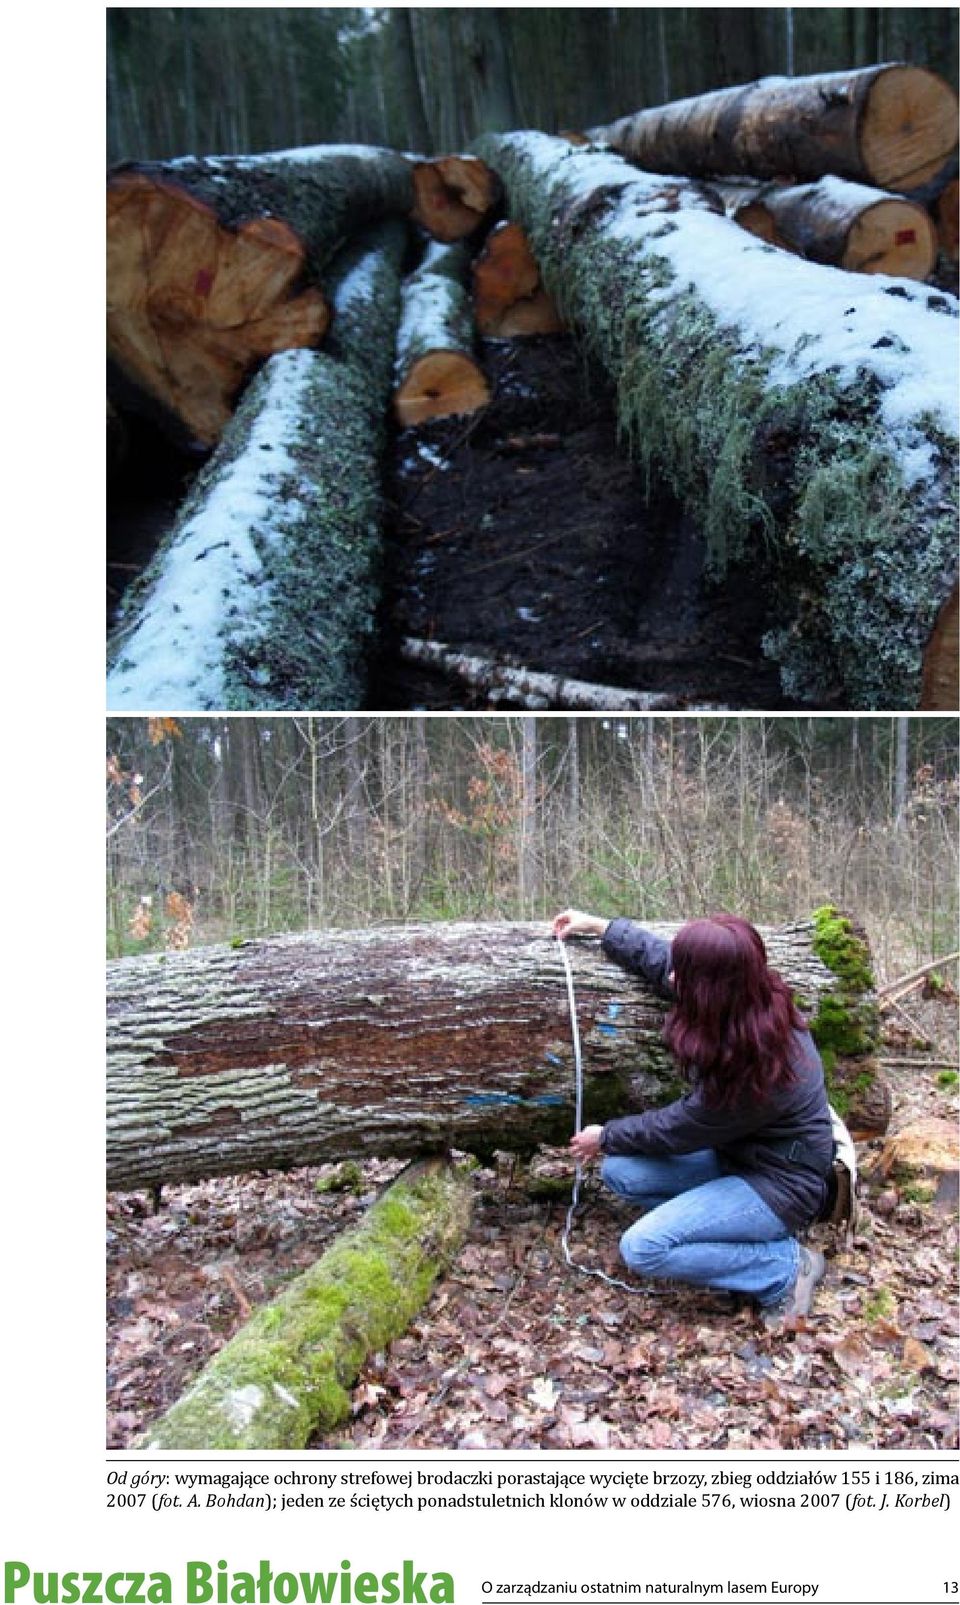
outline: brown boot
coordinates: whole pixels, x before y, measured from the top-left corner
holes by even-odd
[[[816,1288],[825,1276],[825,1262],[823,1254],[819,1250],[801,1247],[797,1276],[792,1288],[782,1299],[771,1305],[763,1307],[760,1313],[764,1325],[772,1329],[779,1328],[792,1319],[808,1315],[811,1309]]]

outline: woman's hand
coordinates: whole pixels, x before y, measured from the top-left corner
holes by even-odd
[[[573,1136],[569,1145],[571,1153],[578,1164],[586,1163],[599,1157],[601,1152],[602,1125],[591,1125],[583,1128]]]
[[[556,916],[552,927],[554,935],[564,940],[571,936],[582,935],[602,937],[608,926],[609,920],[581,912],[575,909],[567,909]]]

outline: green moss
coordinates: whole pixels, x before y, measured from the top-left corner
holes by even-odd
[[[956,1071],[950,1070],[944,1070],[939,1073],[936,1078],[936,1082],[939,1087],[945,1090],[950,1090],[956,1087],[960,1082],[960,1076]]]
[[[314,1185],[314,1191],[318,1194],[349,1191],[357,1193],[362,1190],[364,1183],[363,1170],[357,1161],[344,1161],[330,1175],[318,1179]]]
[[[468,1216],[469,1182],[465,1170],[439,1163],[406,1171],[353,1230],[337,1241],[315,1266],[291,1282],[273,1303],[261,1309],[209,1364],[181,1400],[144,1436],[144,1447],[249,1449],[303,1447],[313,1432],[330,1429],[349,1412],[349,1390],[365,1356],[401,1332],[464,1237]]]
[[[890,1290],[884,1287],[879,1287],[864,1304],[864,1316],[870,1323],[875,1323],[881,1320],[890,1320],[897,1312],[897,1302]]]

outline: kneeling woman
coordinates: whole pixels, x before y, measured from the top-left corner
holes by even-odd
[[[819,1053],[782,977],[769,967],[761,935],[743,919],[728,915],[692,920],[669,943],[626,918],[609,921],[570,909],[555,918],[556,936],[598,936],[609,957],[674,1000],[663,1033],[692,1089],[671,1105],[585,1127],[570,1143],[579,1163],[602,1155],[602,1180],[643,1214],[623,1235],[620,1246],[624,1262],[634,1273],[743,1293],[756,1299],[769,1325],[807,1313],[824,1270],[823,1255],[800,1244],[795,1236],[816,1218],[824,1202],[833,1149],[831,1122]]]

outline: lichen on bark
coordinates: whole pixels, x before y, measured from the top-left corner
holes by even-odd
[[[535,135],[486,135],[475,146],[504,182],[510,214],[529,233],[546,285],[561,311],[616,382],[620,428],[649,475],[658,472],[701,520],[706,538],[708,576],[720,577],[733,563],[748,564],[769,598],[769,624],[763,648],[779,665],[784,692],[799,700],[861,708],[916,707],[921,700],[923,657],[940,609],[957,581],[955,444],[920,410],[909,422],[913,437],[929,454],[926,478],[908,480],[900,447],[881,415],[880,385],[866,368],[845,384],[829,369],[791,376],[790,351],[772,349],[722,322],[656,245],[709,205],[680,180],[662,179],[659,198],[652,178],[624,166],[621,182],[609,156],[597,155],[597,188],[587,195],[590,156]],[[647,218],[646,233],[628,241],[605,223],[618,212]],[[949,298],[929,298],[929,316],[955,310]],[[897,292],[892,290],[888,345],[896,344]],[[776,253],[752,240],[744,250]],[[943,338],[954,338],[949,320]]]

